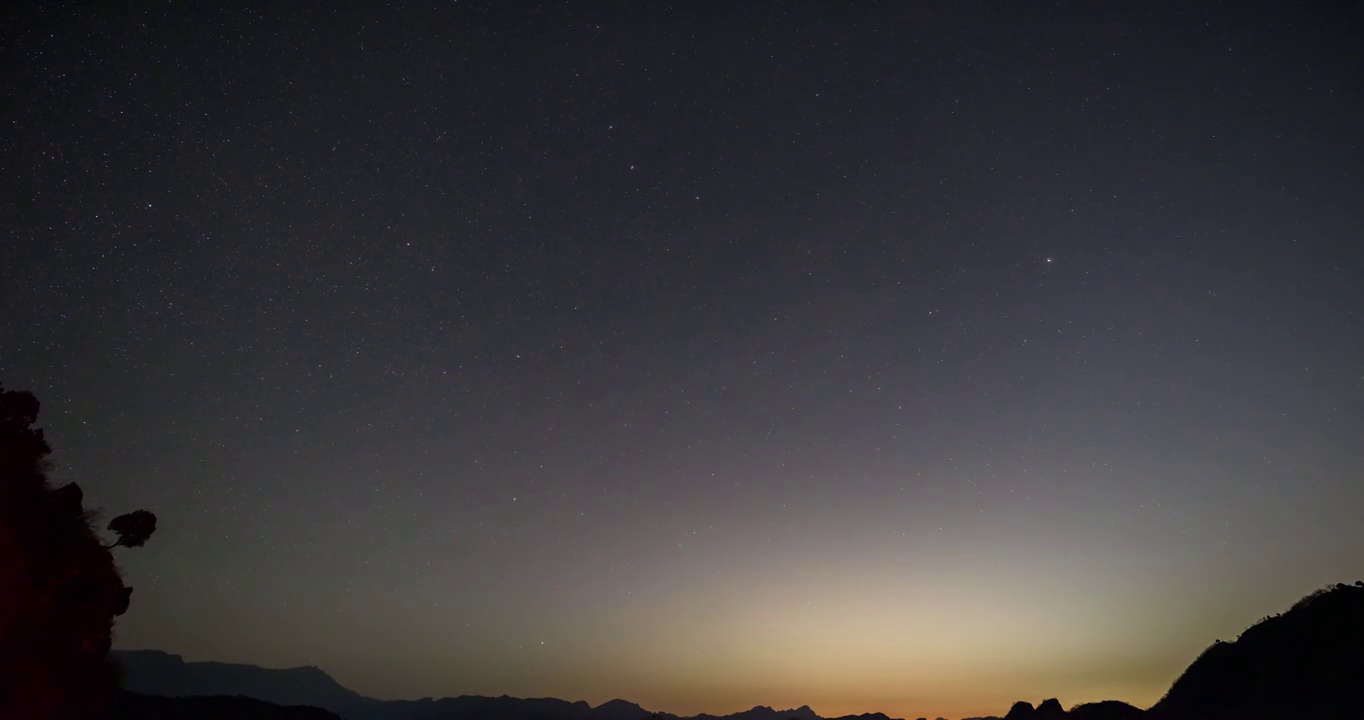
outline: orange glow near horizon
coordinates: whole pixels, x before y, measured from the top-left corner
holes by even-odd
[[[973,586],[961,575],[952,592],[923,590],[931,585],[883,579],[880,588],[852,581],[857,572],[844,567],[839,585],[799,592],[769,577],[750,576],[743,592],[724,582],[694,584],[688,594],[644,595],[611,611],[587,615],[580,627],[547,629],[529,642],[500,646],[474,629],[450,632],[449,648],[480,644],[486,661],[412,653],[416,637],[389,634],[377,624],[349,627],[348,643],[376,645],[382,635],[394,641],[379,655],[352,655],[352,662],[324,668],[348,688],[383,699],[466,694],[564,698],[597,704],[620,697],[649,709],[682,715],[730,713],[762,705],[784,710],[807,704],[825,717],[876,712],[907,719],[1002,714],[1017,699],[1035,703],[1054,696],[1065,706],[1115,698],[1144,708],[1156,702],[1186,665],[1215,638],[1230,638],[1261,616],[1287,607],[1298,595],[1286,592],[1184,598],[1189,612],[1180,617],[1162,609],[1153,596],[1103,597],[1097,587],[1082,593],[1086,578],[1040,587],[1016,585],[1007,599],[983,581]],[[325,650],[338,648],[338,627],[303,642]],[[375,671],[375,666],[399,668],[398,658],[428,670]],[[266,665],[283,666],[313,663],[283,655]],[[260,663],[244,652],[238,657],[186,657]]]

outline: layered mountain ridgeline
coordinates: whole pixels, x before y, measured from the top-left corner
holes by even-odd
[[[702,715],[687,718],[660,712],[650,712],[637,705],[621,700],[614,700],[595,707],[581,701],[575,702],[553,699],[522,699],[506,697],[461,696],[437,700],[401,701],[387,702],[354,720],[862,720],[895,720],[879,713],[835,718],[822,718],[807,706],[790,710],[779,710],[764,706],[724,716]]]
[[[1115,700],[1079,705],[1066,710],[1057,699],[1016,703],[1002,720],[1359,720],[1364,714],[1364,584],[1338,585],[1310,594],[1282,615],[1266,618],[1232,642],[1215,642],[1181,675],[1164,698],[1148,711]],[[379,701],[350,691],[319,669],[311,667],[282,670],[218,663],[185,662],[181,657],[154,651],[116,652],[124,670],[124,687],[132,692],[167,696],[240,695],[282,705],[311,705],[349,720],[892,720],[881,713],[825,719],[808,707],[780,711],[764,706],[726,716],[700,715],[690,719],[651,711],[621,699],[597,706],[564,700],[466,696],[410,701]]]
[[[214,662],[187,662],[180,656],[152,650],[116,651],[111,656],[120,667],[124,688],[132,692],[148,695],[176,697],[207,696],[242,696],[282,706],[311,706],[324,709],[346,718],[357,717],[382,702],[361,695],[343,686],[319,668],[268,669],[252,665]]]
[[[134,694],[183,698],[208,696],[253,698],[280,706],[312,706],[351,720],[896,720],[880,713],[824,719],[807,706],[789,710],[779,710],[764,706],[725,716],[701,715],[689,718],[649,711],[627,700],[612,700],[594,707],[583,701],[573,702],[558,699],[467,696],[415,700],[381,701],[350,691],[317,667],[269,669],[251,665],[211,662],[186,662],[181,656],[150,650],[113,652],[121,668],[124,688]]]

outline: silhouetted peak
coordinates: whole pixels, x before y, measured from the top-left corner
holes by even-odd
[[[845,715],[842,717],[837,717],[831,720],[896,720],[884,713],[862,713],[862,715]],[[918,720],[923,720],[922,718]]]
[[[850,715],[832,719],[835,720],[892,720],[890,717],[880,712],[874,713],[866,713],[858,715]]]
[[[1058,699],[1054,698],[1050,698],[1045,700],[1037,706],[1036,711],[1038,715],[1047,716],[1056,716],[1060,717],[1065,715],[1065,711]]]
[[[643,720],[651,715],[648,711],[636,704],[622,699],[612,699],[590,710],[593,716],[602,720]]]
[[[1032,704],[1026,701],[1019,701],[1014,703],[1005,717],[1005,720],[1030,720],[1036,716],[1036,710]]]
[[[638,710],[642,710],[642,707],[634,703],[618,698],[604,702],[595,709],[606,709],[625,708]]]
[[[751,715],[757,718],[778,718],[782,720],[822,720],[807,704],[795,709],[777,710],[769,706],[759,705],[747,712],[739,715]]]

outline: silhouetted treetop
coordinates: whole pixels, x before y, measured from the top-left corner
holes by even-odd
[[[122,546],[131,548],[143,546],[156,529],[156,515],[146,510],[139,510],[116,517],[108,525],[109,530],[120,538],[108,547]]]

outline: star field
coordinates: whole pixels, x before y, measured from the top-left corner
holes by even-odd
[[[78,10],[21,2],[3,29],[4,254],[0,262],[0,382],[38,394],[59,477],[111,512],[145,506],[161,519],[154,541],[121,557],[135,601],[117,628],[118,646],[270,666],[318,665],[355,690],[379,697],[502,694],[631,701],[677,713],[809,704],[825,715],[879,711],[910,717],[991,713],[1022,696],[1152,703],[1200,649],[1325,582],[1355,580],[1364,557],[1359,469],[1364,443],[1364,169],[1361,12],[1344,4],[1261,8],[1166,2],[1130,7],[969,3],[448,3],[426,5],[292,4],[214,10],[166,5]]]

